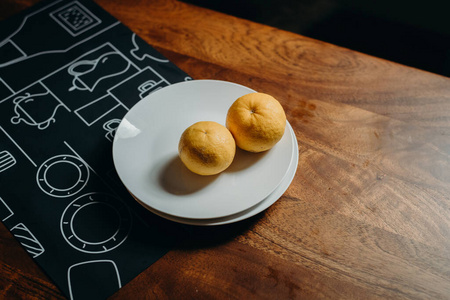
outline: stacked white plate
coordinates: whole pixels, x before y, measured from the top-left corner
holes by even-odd
[[[189,171],[178,157],[178,143],[183,130],[198,121],[214,121],[224,125],[228,109],[238,97],[255,91],[247,87],[229,82],[213,80],[194,80],[170,85],[149,95],[136,104],[125,116],[117,129],[113,144],[113,159],[118,175],[128,190],[140,204],[152,212],[164,218],[180,223],[205,226],[227,224],[246,219],[266,209],[279,199],[293,180],[298,165],[298,144],[293,130],[288,121],[283,138],[270,150],[262,153],[251,153],[237,149],[235,158],[230,167],[220,174],[211,176],[200,176]]]

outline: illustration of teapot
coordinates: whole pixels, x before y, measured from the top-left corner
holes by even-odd
[[[83,60],[73,63],[68,69],[68,73],[73,76],[72,85],[69,89],[69,91],[78,90],[86,91],[87,90],[92,92],[100,81],[119,75],[127,71],[130,66],[130,63],[124,59],[117,52],[108,52],[93,60]]]
[[[11,118],[11,124],[19,124],[21,121],[26,124],[32,126],[36,126],[38,129],[43,130],[47,128],[50,124],[55,122],[55,115],[57,110],[62,104],[56,101],[48,91],[47,93],[35,94],[26,93],[24,96],[17,97],[13,100],[15,116]]]

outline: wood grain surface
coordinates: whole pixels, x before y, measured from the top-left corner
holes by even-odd
[[[179,235],[180,244],[115,294],[111,299],[450,299],[450,79],[408,67],[291,33],[176,1],[142,1],[96,0],[100,5],[195,79],[214,79],[232,81],[272,95],[281,102],[298,139],[299,160],[297,173],[289,189],[273,206],[253,218],[234,224],[210,228],[194,227],[181,231],[174,223],[173,235]],[[0,298],[41,299],[58,299],[64,297],[24,252],[2,224],[0,230]],[[37,1],[3,0],[0,4],[0,19],[4,19]]]

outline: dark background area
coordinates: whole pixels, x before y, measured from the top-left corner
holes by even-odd
[[[450,16],[448,12],[448,2],[441,0],[429,0],[425,1],[409,0],[381,0],[375,1],[353,0],[204,0],[183,0],[186,2],[242,18],[293,32],[395,62],[450,77]]]

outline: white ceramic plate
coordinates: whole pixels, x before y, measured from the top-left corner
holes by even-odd
[[[237,98],[254,90],[240,85],[223,81],[209,80],[195,80],[170,85],[149,95],[139,102],[126,114],[116,132],[113,145],[113,159],[118,175],[128,190],[147,206],[162,213],[177,217],[196,219],[207,219],[223,217],[241,212],[257,204],[271,194],[282,181],[290,166],[294,147],[290,131],[286,130],[284,136],[271,150],[257,154],[238,150],[231,166],[222,173],[212,176],[200,176],[189,171],[182,163],[178,156],[178,142],[183,131],[189,126],[198,121],[215,121],[224,125],[228,109]]]
[[[292,130],[292,137],[294,141],[294,149],[292,162],[285,177],[277,188],[266,198],[252,207],[239,213],[225,217],[212,219],[189,219],[176,217],[159,212],[146,205],[138,199],[134,198],[142,205],[150,211],[162,217],[175,222],[192,225],[203,226],[212,226],[229,224],[243,220],[251,217],[267,209],[279,199],[289,187],[296,173],[299,158],[297,141],[294,133]]]

